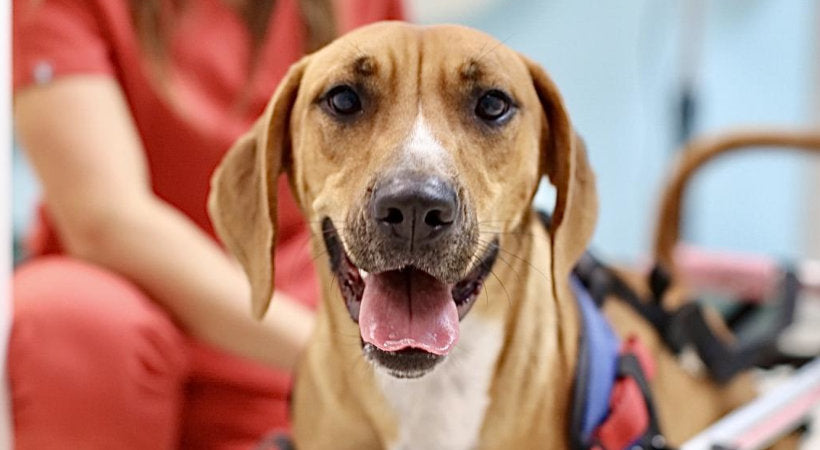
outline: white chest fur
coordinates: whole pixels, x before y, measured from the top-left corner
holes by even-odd
[[[395,412],[398,422],[398,440],[391,445],[392,450],[440,449],[445,450],[458,450],[474,448],[478,442],[479,433],[486,409],[489,403],[489,388],[502,340],[502,328],[500,323],[491,322],[478,316],[468,317],[461,324],[461,336],[457,345],[446,359],[430,373],[419,379],[405,380],[395,378],[377,369],[377,379],[383,394]]]

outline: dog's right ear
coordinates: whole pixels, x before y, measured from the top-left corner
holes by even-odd
[[[283,157],[290,149],[290,115],[308,58],[305,57],[291,67],[279,85],[263,114],[248,132],[238,139],[226,155],[212,176],[208,207],[210,218],[219,237],[241,264],[250,282],[253,315],[258,319],[262,318],[267,310],[273,293],[274,265],[274,248],[277,218],[277,181],[282,169]]]

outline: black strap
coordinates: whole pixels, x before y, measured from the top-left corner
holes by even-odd
[[[674,311],[666,311],[661,301],[670,283],[668,274],[659,267],[655,267],[649,277],[651,296],[647,299],[642,298],[633,290],[611,269],[599,261],[587,251],[579,261],[574,272],[589,291],[598,305],[602,306],[608,297],[612,296],[625,302],[655,328],[665,344],[673,353],[679,354],[687,347],[694,348],[714,380],[720,383],[727,382],[740,372],[755,366],[769,365],[774,361],[789,361],[777,350],[776,342],[779,335],[792,321],[799,288],[799,281],[793,271],[787,269],[779,290],[781,298],[774,324],[764,335],[753,340],[736,344],[730,344],[719,338],[708,324],[702,306],[696,301],[688,302]],[[756,313],[762,313],[760,307],[753,307]],[[735,334],[741,334],[742,329],[736,327]]]
[[[609,267],[601,262],[588,250],[580,258],[574,269],[574,273],[588,291],[599,309],[609,297],[615,297],[626,303],[654,327],[667,347],[675,354],[679,354],[687,347],[694,348],[714,380],[720,383],[726,382],[742,371],[754,366],[765,366],[777,361],[788,362],[789,358],[778,351],[776,344],[777,337],[792,321],[800,282],[792,270],[786,270],[780,288],[781,302],[774,324],[764,336],[738,344],[729,344],[718,337],[706,321],[702,307],[694,300],[670,312],[663,307],[662,301],[671,283],[671,276],[663,266],[656,265],[649,274],[648,282],[651,295],[647,298],[642,298]],[[549,229],[550,215],[538,210],[538,215],[545,227]],[[750,307],[745,315],[761,313],[761,307]],[[733,329],[737,336],[744,334],[739,326]],[[736,320],[738,324],[745,321]]]
[[[597,305],[601,307],[609,296],[614,296],[624,301],[628,304],[645,319],[652,324],[655,329],[663,330],[668,324],[672,316],[661,306],[659,301],[646,301],[637,294],[609,267],[600,262],[591,252],[587,251],[581,257],[575,267],[574,272],[589,291]]]

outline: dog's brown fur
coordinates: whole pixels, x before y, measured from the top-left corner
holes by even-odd
[[[447,154],[439,165],[415,160],[419,168],[454,181],[475,219],[478,239],[471,251],[475,260],[484,243],[497,236],[502,254],[478,301],[464,321],[483,320],[501,325],[504,335],[493,366],[486,410],[476,443],[479,448],[568,448],[568,421],[579,330],[576,306],[567,282],[570,269],[588,244],[595,222],[597,206],[594,180],[583,144],[574,133],[558,90],[541,68],[482,33],[457,26],[420,27],[398,23],[383,23],[357,30],[293,65],[261,119],[231,150],[215,176],[210,208],[218,233],[245,268],[253,288],[253,313],[263,315],[271,298],[277,176],[286,171],[305,215],[314,227],[316,254],[324,253],[319,222],[326,216],[339,226],[343,245],[349,246],[355,231],[350,218],[359,215],[376,180],[401,162],[400,149],[420,112]],[[294,436],[298,448],[388,448],[398,439],[400,421],[377,388],[373,367],[363,360],[356,325],[350,318],[323,258],[318,259],[324,295],[314,336],[299,369],[294,398]],[[621,304],[610,301],[606,311],[620,335],[637,332],[653,353],[659,370],[652,385],[663,429],[673,444],[681,442],[745,398],[749,391],[736,386],[739,396],[683,371],[644,322]],[[472,91],[491,87],[504,88],[518,104],[516,115],[503,127],[488,130],[470,120]],[[368,92],[368,107],[355,124],[340,124],[323,112],[316,99],[338,82],[357,83]],[[548,233],[533,216],[529,205],[542,175],[549,178],[557,193],[553,222]]]

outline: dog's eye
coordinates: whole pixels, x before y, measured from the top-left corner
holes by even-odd
[[[349,86],[343,85],[334,88],[327,94],[326,99],[328,108],[333,112],[342,116],[348,116],[360,112],[362,109],[361,101],[357,93]]]
[[[511,101],[509,97],[501,91],[495,90],[491,90],[482,95],[479,99],[475,109],[475,114],[483,120],[491,122],[498,121],[507,115],[511,108]]]

